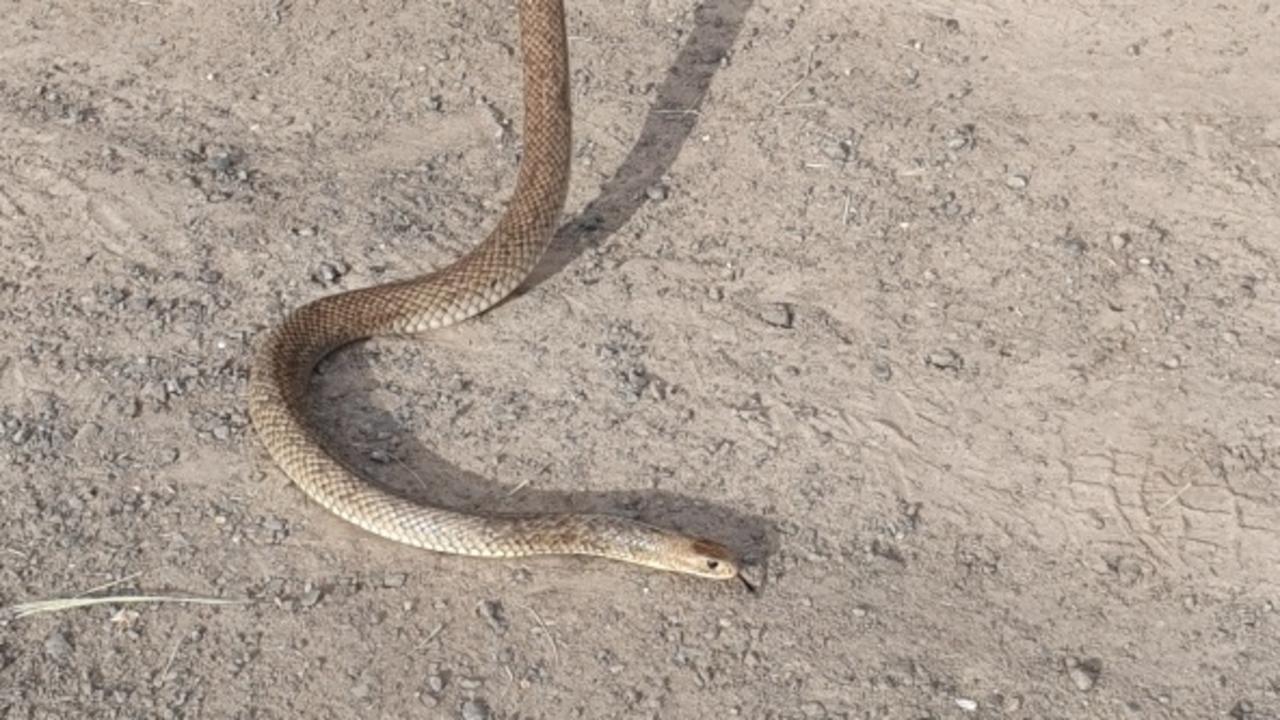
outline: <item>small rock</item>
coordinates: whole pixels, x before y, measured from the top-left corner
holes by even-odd
[[[34,435],[34,431],[30,426],[22,425],[11,435],[10,440],[14,445],[20,445],[26,442]]]
[[[1163,367],[1172,370],[1180,367],[1181,362],[1179,357],[1175,356],[1168,357],[1162,363]]]
[[[45,638],[44,648],[47,655],[53,659],[60,661],[64,659],[72,653],[73,647],[65,634],[60,631],[55,631]]]
[[[793,327],[794,319],[794,309],[792,305],[788,303],[775,303],[766,307],[761,314],[761,318],[765,323],[780,328],[789,329]]]
[[[235,159],[230,151],[224,149],[220,149],[207,156],[206,167],[215,172],[224,173],[230,170],[235,164]]]
[[[407,573],[394,573],[386,576],[383,580],[384,587],[391,588],[398,588],[404,586],[407,580]]]
[[[283,578],[272,578],[264,585],[260,595],[266,597],[278,598],[283,594],[285,584]]]
[[[825,718],[827,714],[826,708],[822,703],[814,701],[804,702],[799,708],[805,718]]]
[[[1067,662],[1068,675],[1075,687],[1082,692],[1090,691],[1096,684],[1101,673],[1101,661],[1094,658],[1079,660],[1072,659]]]
[[[1113,250],[1118,251],[1122,250],[1127,247],[1130,241],[1130,237],[1128,233],[1114,233],[1109,236],[1109,241]]]
[[[300,606],[305,608],[309,608],[318,604],[322,596],[321,591],[317,588],[312,588],[299,597],[298,601]]]
[[[1249,720],[1254,717],[1254,706],[1250,701],[1243,699],[1237,702],[1229,712],[1229,716],[1235,720]]]
[[[312,273],[311,279],[315,282],[323,286],[328,287],[336,284],[350,269],[346,262],[338,261],[327,261],[320,264],[316,271]]]
[[[825,156],[832,160],[843,163],[847,163],[853,158],[855,146],[855,140],[847,138],[837,140],[833,138],[823,144],[821,151]]]
[[[1080,256],[1085,254],[1088,250],[1088,243],[1072,231],[1069,230],[1055,239],[1071,256]]]
[[[661,184],[650,185],[646,190],[646,197],[652,201],[661,201],[667,199],[669,192],[668,188]]]
[[[1018,712],[1023,707],[1023,698],[1019,695],[1010,695],[1000,697],[1000,706],[1002,711],[1006,714],[1010,714]]]
[[[884,361],[876,361],[872,367],[872,374],[875,379],[882,382],[887,382],[892,378],[893,374],[892,368],[890,364]]]
[[[955,350],[948,348],[942,348],[942,349],[930,352],[925,359],[927,365],[938,369],[951,370],[961,370],[964,366],[964,360]]]
[[[1019,174],[1011,174],[1006,177],[1005,184],[1011,189],[1019,190],[1024,189],[1028,186],[1029,182],[1028,178],[1026,176]]]
[[[958,698],[955,698],[956,705],[962,710],[968,712],[975,712],[978,708],[978,703],[974,700],[967,698]]]
[[[465,720],[488,720],[491,715],[488,705],[482,700],[475,699],[464,702],[461,709],[461,717]]]
[[[498,600],[486,600],[481,603],[479,610],[481,615],[495,632],[500,635],[505,633],[509,624],[502,605]]]
[[[434,695],[438,695],[443,692],[445,686],[445,682],[442,676],[438,674],[433,674],[426,677],[426,682],[429,692]]]

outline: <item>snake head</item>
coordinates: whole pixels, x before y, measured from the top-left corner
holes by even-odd
[[[684,540],[684,547],[678,552],[671,553],[670,559],[676,571],[711,579],[731,579],[738,576],[739,572],[737,561],[729,549],[721,544],[701,538],[689,538]]]
[[[554,525],[568,534],[556,537],[552,552],[597,555],[666,571],[713,579],[731,579],[739,576],[739,566],[734,554],[720,543],[660,528],[628,518],[607,515],[571,516],[553,518]]]

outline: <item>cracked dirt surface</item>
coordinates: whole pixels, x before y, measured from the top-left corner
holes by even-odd
[[[7,718],[121,717],[808,718],[1270,718],[1280,716],[1276,566],[1280,561],[1280,79],[1280,8],[1267,3],[776,2],[772,0],[570,1],[576,131],[575,177],[563,233],[529,289],[480,320],[417,340],[375,340],[326,362],[314,390],[317,418],[367,475],[416,495],[466,507],[585,508],[629,514],[725,539],[761,561],[762,594],[590,560],[484,562],[430,555],[361,535],[308,503],[267,460],[247,423],[243,398],[251,342],[287,309],[323,293],[405,276],[448,261],[475,241],[499,213],[519,156],[518,52],[511,2],[272,0],[224,3],[12,1],[0,33],[0,605],[100,588],[251,599],[239,606],[111,605],[11,620],[0,629],[0,714]]]

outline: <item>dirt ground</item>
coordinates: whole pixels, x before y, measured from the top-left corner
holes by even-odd
[[[1280,718],[1280,211],[1280,6],[1263,2],[1039,3],[986,1],[571,0],[569,12],[576,121],[574,184],[558,245],[523,294],[476,321],[417,340],[375,340],[326,362],[315,386],[316,418],[364,473],[416,496],[465,507],[601,509],[714,536],[748,555],[763,592],[588,560],[474,561],[416,551],[361,534],[307,501],[267,459],[246,419],[245,386],[252,343],[288,309],[321,294],[415,274],[453,259],[492,225],[512,184],[520,147],[518,43],[510,0],[13,1],[4,4],[0,46],[0,606],[83,593],[189,595],[248,600],[238,605],[110,604],[14,619],[0,627],[0,717],[9,718],[1105,718]]]

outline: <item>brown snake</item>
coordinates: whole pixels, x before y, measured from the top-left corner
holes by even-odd
[[[564,207],[570,172],[571,126],[567,47],[562,0],[519,0],[519,26],[523,58],[524,144],[515,191],[495,229],[475,248],[445,268],[414,278],[320,298],[291,312],[259,348],[253,363],[248,397],[251,420],[271,457],[308,496],[340,517],[376,535],[429,550],[473,556],[502,557],[561,554],[600,556],[660,569],[719,579],[737,577],[737,562],[724,546],[611,515],[561,513],[516,516],[469,514],[423,504],[369,484],[325,448],[318,433],[306,421],[306,391],[316,362],[346,344],[377,335],[406,335],[450,325],[488,310],[517,288],[537,264],[550,241]]]

